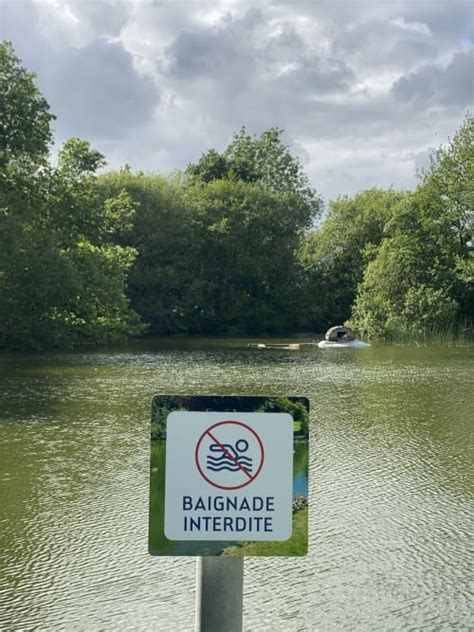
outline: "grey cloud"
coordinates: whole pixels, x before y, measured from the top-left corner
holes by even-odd
[[[298,34],[288,25],[282,25],[279,35],[269,35],[265,29],[265,23],[261,11],[250,11],[241,19],[224,19],[217,25],[179,33],[167,51],[166,77],[173,82],[195,82],[204,80],[210,85],[219,83],[219,92],[234,95],[236,88],[241,92],[265,89],[269,84],[274,86],[275,94],[297,90],[300,94],[309,93],[319,94],[343,90],[349,87],[355,80],[354,74],[343,60],[311,50]]]
[[[284,128],[295,152],[301,156],[318,189],[326,196],[354,191],[368,184],[404,184],[423,159],[425,148],[443,143],[462,122],[469,85],[466,75],[466,58],[460,55],[446,68],[437,65],[437,59],[452,56],[468,42],[471,10],[468,1],[453,0],[449,3],[407,0],[342,2],[335,0],[267,0],[252,3],[260,8],[250,9],[251,0],[182,2],[67,2],[79,22],[76,33],[44,3],[11,2],[3,0],[0,27],[13,41],[25,65],[38,73],[38,83],[59,119],[55,122],[58,140],[70,135],[86,136],[105,152],[112,167],[129,163],[135,168],[163,171],[183,167],[210,147],[223,150],[234,131],[244,124],[254,134],[274,125]],[[404,73],[391,91],[387,82]],[[150,82],[135,71],[149,72]],[[163,96],[160,102],[155,85]],[[359,87],[365,82],[365,93]]]
[[[287,25],[278,35],[270,37],[267,42],[264,42],[259,51],[263,61],[266,79],[267,83],[274,83],[276,91],[286,90],[291,91],[297,90],[299,94],[318,95],[327,93],[344,91],[352,85],[356,79],[352,70],[342,58],[338,58],[334,55],[311,49],[293,29]]]
[[[119,44],[98,40],[83,48],[66,50],[55,64],[45,70],[46,78],[45,91],[53,110],[57,114],[56,128],[61,135],[75,135],[98,139],[113,137],[121,138],[130,134],[133,129],[144,124],[151,118],[157,98],[152,82],[139,76],[133,66],[133,57]]]
[[[472,37],[474,30],[474,13],[471,0],[453,0],[449,2],[435,1],[392,0],[388,2],[375,2],[371,0],[359,0],[355,2],[327,0],[274,0],[271,6],[278,10],[279,14],[294,13],[305,16],[323,27],[330,40],[336,57],[341,57],[353,65],[357,64],[367,68],[398,68],[407,71],[414,65],[429,61],[434,56],[455,48],[459,48],[461,43],[468,42]]]
[[[274,0],[269,5],[276,8],[282,14],[290,12],[310,16],[324,24],[332,30],[336,36],[339,31],[349,25],[357,27],[364,24],[381,25],[395,19],[403,17],[407,22],[426,24],[430,29],[445,45],[448,41],[459,42],[460,37],[468,38],[472,34],[474,26],[474,14],[471,0],[453,0],[449,2],[425,0],[392,0],[384,2],[374,2],[374,0],[357,0],[357,2],[326,0],[320,0],[316,3],[312,0]]]
[[[430,164],[430,157],[435,151],[435,147],[429,147],[429,148],[413,154],[413,159],[416,171],[420,173],[429,168]]]
[[[132,55],[125,50],[119,42],[108,42],[104,39],[98,39],[83,47],[62,47],[60,54],[36,27],[40,16],[36,4],[7,2],[2,8],[2,38],[11,39],[16,50],[24,65],[38,74],[37,82],[57,119],[52,125],[60,139],[70,136],[81,136],[95,141],[110,138],[124,138],[133,130],[149,122],[159,98],[153,83],[149,78],[140,77],[134,68]],[[87,10],[90,18],[95,14],[93,8],[83,9],[91,3],[84,3],[81,10]],[[106,3],[101,3],[100,11],[106,11]]]
[[[428,58],[437,52],[440,43],[432,36],[429,26],[420,22],[411,22],[399,19],[388,20],[381,18],[366,20],[340,30],[334,44],[335,51],[342,56],[348,56],[369,67],[404,68]]]
[[[345,91],[348,88],[355,82],[355,76],[351,69],[342,61],[334,58],[322,58],[315,54],[310,54],[297,63],[294,68],[273,80],[274,84],[279,85],[280,90],[288,91],[297,90],[303,99],[308,98],[317,97],[323,94]]]
[[[396,98],[402,101],[414,103],[425,103],[429,106],[435,104],[468,106],[473,103],[474,91],[474,66],[471,51],[456,53],[450,64],[444,68],[433,64],[427,64],[415,71],[399,79],[392,87],[392,91]]]
[[[225,52],[219,46],[218,38],[214,35],[210,37],[208,33],[202,32],[183,32],[178,35],[176,39],[166,52],[169,63],[168,74],[194,78],[214,72],[225,65]]]
[[[261,21],[262,13],[257,10],[252,10],[236,20],[227,15],[215,26],[197,26],[192,30],[185,30],[180,32],[166,51],[167,65],[166,74],[171,77],[200,80],[204,75],[211,79],[226,75],[232,80],[230,69],[235,70],[236,65],[246,65],[246,72],[252,71],[247,62],[251,62],[255,49],[252,39]]]
[[[38,17],[38,13],[36,5],[25,2],[6,2],[0,3],[0,40],[7,40],[12,41],[16,50],[18,56],[22,58],[24,64],[35,71],[40,67],[45,56],[45,43],[43,39],[36,28]]]
[[[74,16],[82,22],[97,37],[113,37],[118,35],[129,18],[131,7],[130,3],[122,0],[96,0],[92,1],[70,0],[67,4]]]
[[[427,24],[440,40],[442,44],[449,42],[458,42],[462,39],[468,40],[474,30],[474,13],[471,0],[456,0],[449,2],[414,2],[407,0],[406,13],[413,19]]]

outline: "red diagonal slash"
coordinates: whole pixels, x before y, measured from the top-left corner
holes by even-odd
[[[241,464],[227,449],[208,429],[207,433],[214,443],[218,445],[223,451],[226,455],[229,458],[245,473],[247,477],[253,480],[253,478],[251,475]]]

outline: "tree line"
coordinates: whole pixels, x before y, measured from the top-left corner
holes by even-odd
[[[433,154],[430,167],[420,175],[420,184],[413,192],[373,189],[331,201],[324,217],[322,199],[309,182],[300,163],[283,143],[281,129],[272,128],[255,137],[242,128],[222,153],[212,149],[183,171],[167,176],[133,171],[127,166],[118,171],[104,171],[106,158],[83,139],[66,140],[53,164],[50,157],[54,116],[35,83],[35,76],[22,66],[10,43],[0,44],[0,349],[31,349],[112,343],[136,335],[280,333],[298,331],[317,331],[348,321],[359,333],[374,338],[391,338],[401,331],[419,332],[447,326],[469,326],[474,313],[472,232],[474,203],[473,118],[468,116],[448,146]]]

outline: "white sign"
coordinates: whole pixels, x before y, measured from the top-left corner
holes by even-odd
[[[292,526],[293,442],[293,418],[288,413],[235,413],[176,411],[168,415],[166,437],[165,527],[165,536],[171,540],[217,540],[221,541],[262,540],[286,540],[291,537]]]

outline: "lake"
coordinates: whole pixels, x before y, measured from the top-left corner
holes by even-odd
[[[473,472],[474,346],[415,348],[376,345],[367,349],[260,349],[247,347],[248,339],[173,339],[136,342],[123,349],[62,353],[0,355],[0,630],[192,630],[194,617],[195,558],[152,558],[147,552],[149,473],[149,428],[151,397],[157,393],[205,394],[306,395],[311,401],[309,552],[306,558],[245,559],[244,613],[245,631],[463,630],[474,629],[472,555],[474,477]]]

